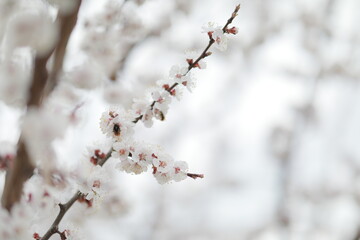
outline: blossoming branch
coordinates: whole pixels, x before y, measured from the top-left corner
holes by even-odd
[[[132,35],[141,27],[135,15],[124,11],[125,2],[121,5],[106,4],[107,11],[95,18],[84,21],[85,37],[81,47],[89,58],[81,65],[66,73],[63,69],[66,48],[71,34],[76,24],[82,1],[64,0],[65,1],[48,0],[49,6],[42,1],[35,10],[19,14],[24,9],[22,0],[15,1],[5,0],[0,3],[0,10],[7,9],[8,13],[0,16],[0,23],[5,22],[10,30],[4,34],[0,24],[0,41],[3,36],[7,47],[0,66],[0,98],[10,106],[26,109],[24,113],[20,140],[17,147],[6,142],[0,144],[0,171],[7,171],[7,176],[0,211],[0,238],[5,240],[14,239],[29,239],[30,234],[36,240],[48,240],[56,233],[62,239],[77,239],[78,234],[75,227],[65,223],[59,226],[67,212],[73,207],[75,202],[83,203],[76,206],[91,209],[100,205],[109,212],[117,212],[122,207],[118,196],[112,196],[108,189],[111,184],[109,173],[113,168],[113,164],[106,164],[110,159],[115,163],[114,168],[133,174],[142,174],[150,169],[158,183],[163,184],[173,181],[177,182],[189,178],[203,178],[203,174],[189,173],[186,161],[176,161],[159,146],[134,139],[134,125],[141,121],[146,127],[151,127],[154,120],[165,120],[172,98],[180,100],[184,90],[191,91],[197,84],[191,70],[206,68],[205,58],[211,55],[210,48],[214,46],[223,51],[227,46],[227,35],[237,33],[237,28],[230,25],[240,9],[239,4],[223,27],[210,23],[202,29],[209,39],[208,44],[201,53],[188,51],[183,65],[172,66],[166,79],[158,81],[156,87],[149,89],[148,94],[140,99],[135,99],[131,109],[125,110],[122,106],[116,105],[103,113],[100,120],[100,129],[108,137],[108,141],[99,143],[87,148],[88,152],[76,170],[59,169],[53,160],[55,153],[51,145],[54,140],[63,134],[70,123],[76,123],[76,112],[82,107],[83,103],[70,104],[65,114],[53,111],[64,108],[57,105],[55,95],[68,100],[76,97],[66,84],[70,83],[82,89],[92,89],[97,87],[101,78],[115,79],[118,65],[126,56],[121,56],[120,51],[115,51],[112,42],[121,41],[123,36]],[[16,58],[16,51],[25,45],[31,50]],[[24,63],[29,56],[34,62],[32,69]],[[48,229],[43,228],[55,214],[56,218]],[[125,21],[119,18],[122,14],[132,15]],[[49,15],[55,8],[57,17]],[[75,187],[76,192],[69,198]],[[144,1],[136,1],[140,6]],[[56,213],[56,205],[61,209]]]

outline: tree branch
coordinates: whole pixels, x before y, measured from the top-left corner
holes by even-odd
[[[2,198],[2,206],[10,211],[12,205],[20,200],[23,186],[24,182],[32,175],[34,167],[31,162],[24,140],[20,136],[16,157],[14,160],[14,164],[12,168],[9,168],[6,174],[6,179],[3,193]],[[38,56],[35,58],[32,82],[31,86],[29,90],[30,94],[27,104],[28,107],[37,107],[41,105],[41,100],[43,95],[43,91],[46,84],[48,73],[47,75],[46,64],[50,57],[52,50],[45,56]]]
[[[208,44],[200,55],[193,63],[189,64],[187,72],[183,75],[185,76],[194,68],[198,65],[199,61],[211,55],[211,52],[208,52],[208,51],[215,41],[212,37],[209,36],[209,42]],[[231,16],[227,21],[223,28],[222,29],[223,33],[226,33],[227,28],[229,24],[231,24],[234,19],[237,15],[237,14],[240,9],[240,4],[236,6],[234,11]],[[178,84],[179,83],[174,83],[172,86],[165,90],[168,92],[171,93],[171,92]],[[138,121],[142,119],[143,115],[140,115],[134,119],[133,122],[134,123],[136,124]],[[157,101],[153,101],[150,106],[153,107],[156,102]]]
[[[65,215],[66,213],[71,207],[83,194],[79,191],[77,191],[73,196],[67,203],[63,204],[59,204],[59,206],[60,210],[58,215],[49,229],[41,239],[42,240],[47,240],[54,234],[59,232],[58,228],[61,221]]]
[[[76,0],[77,3],[73,12],[68,15],[59,15],[60,29],[60,38],[56,48],[54,52],[54,60],[52,68],[46,88],[45,95],[48,95],[55,87],[58,81],[59,73],[61,72],[68,42],[72,32],[77,22],[77,19],[81,3],[81,0]]]
[[[29,90],[30,94],[27,104],[28,107],[39,107],[44,96],[55,87],[59,71],[61,70],[67,44],[70,35],[76,23],[78,13],[81,2],[81,0],[79,0],[74,12],[68,16],[63,16],[61,19],[61,23],[60,38],[55,48],[55,56],[53,70],[48,79],[48,73],[46,67],[46,65],[54,49],[44,56],[37,56],[35,57],[33,74],[31,86]],[[13,168],[7,171],[5,185],[2,197],[2,206],[9,210],[11,209],[12,205],[20,200],[21,195],[24,182],[32,175],[34,167],[31,162],[24,140],[20,136],[16,158],[15,159]],[[46,91],[46,85],[49,90]]]
[[[9,169],[6,174],[5,184],[2,199],[2,206],[10,211],[13,204],[18,201],[21,197],[23,185],[26,180],[32,175],[34,166],[31,163],[30,158],[26,149],[25,143],[20,139],[16,157],[14,160],[14,164],[13,168]]]

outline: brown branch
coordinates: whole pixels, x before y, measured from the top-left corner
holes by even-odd
[[[360,228],[358,228],[353,238],[350,239],[354,240],[359,240],[360,238]]]
[[[81,0],[76,0],[77,3],[73,12],[68,15],[59,15],[60,29],[60,38],[56,48],[54,52],[54,60],[52,68],[46,88],[46,95],[48,95],[55,87],[58,81],[59,74],[62,70],[65,55],[68,42],[72,32],[77,22],[77,19],[81,3]]]
[[[208,44],[200,55],[193,63],[189,64],[187,72],[182,76],[186,76],[191,70],[197,66],[200,61],[201,60],[211,55],[211,52],[207,52],[210,48],[215,42],[215,41],[210,35],[209,37],[209,42]],[[223,33],[226,33],[227,29],[227,28],[232,22],[237,15],[237,14],[240,9],[240,4],[236,6],[234,11],[231,16],[227,21],[223,28],[222,29]],[[171,92],[178,84],[179,83],[174,83],[172,86],[165,90],[168,92],[171,93]],[[136,124],[138,121],[142,119],[143,115],[140,115],[134,119],[133,122],[134,123]],[[153,107],[156,102],[157,101],[153,101],[150,106]]]
[[[64,204],[59,204],[60,211],[53,223],[49,229],[46,233],[41,239],[42,240],[47,240],[54,234],[59,232],[58,228],[61,221],[65,215],[66,213],[72,206],[82,195],[84,194],[79,191],[77,191],[69,201]]]
[[[24,182],[32,175],[34,167],[31,162],[24,140],[20,136],[16,157],[14,160],[14,164],[12,168],[9,168],[6,174],[6,179],[3,193],[1,201],[4,208],[10,210],[13,204],[19,201],[21,196]],[[35,58],[34,67],[31,86],[29,90],[30,94],[27,104],[28,107],[40,107],[44,89],[48,76],[46,68],[46,63],[50,57],[52,50],[47,55],[43,56],[38,56]]]
[[[51,55],[54,51],[54,49],[44,56],[36,56],[34,62],[34,67],[31,86],[29,90],[29,98],[27,102],[27,107],[40,107],[43,97],[50,91],[51,91],[56,84],[57,77],[60,70],[61,70],[66,47],[69,37],[76,23],[77,15],[80,6],[81,0],[79,0],[77,7],[73,14],[62,17],[60,35],[61,36],[55,48],[55,56],[53,70],[48,79],[48,73],[46,67],[46,65]],[[24,140],[20,137],[17,154],[15,159],[13,168],[9,169],[6,176],[5,186],[2,197],[2,206],[9,210],[11,209],[12,205],[20,200],[21,195],[24,182],[32,175],[34,167],[31,162]],[[45,88],[50,88],[50,90],[46,90]]]
[[[233,12],[231,17],[230,17],[225,25],[222,29],[224,33],[225,33],[229,24],[231,24],[234,19],[237,15],[237,14],[240,9],[240,4],[238,4],[235,8],[234,12]]]
[[[194,179],[200,178],[204,178],[204,174],[199,174],[191,173],[187,173],[187,176]]]
[[[34,166],[31,163],[30,158],[26,149],[25,143],[20,139],[16,158],[15,158],[13,167],[8,169],[6,176],[5,184],[3,193],[2,198],[2,206],[10,211],[13,204],[19,201],[21,197],[23,185],[26,180],[32,175]]]
[[[30,96],[28,100],[27,105],[29,107],[39,107],[41,104],[45,86],[47,81],[48,75],[47,68],[46,70],[46,65],[50,57],[52,50],[50,53],[45,56],[41,57],[37,57],[35,58],[32,84],[30,88]]]

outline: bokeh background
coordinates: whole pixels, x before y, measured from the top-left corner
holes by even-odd
[[[150,174],[132,175],[120,173],[114,177],[123,197],[124,212],[115,218],[88,218],[82,231],[86,239],[117,240],[121,239],[148,240],[184,239],[195,240],[357,240],[360,236],[360,147],[360,96],[359,92],[360,62],[360,13],[360,0],[241,0],[147,0],[139,7],[127,0],[122,10],[134,12],[147,31],[129,40],[131,48],[114,82],[101,89],[81,93],[81,124],[67,131],[65,138],[56,142],[57,153],[64,164],[72,164],[82,157],[88,144],[103,137],[98,126],[99,117],[109,104],[106,95],[111,88],[122,92],[119,102],[130,108],[132,98],[142,96],[147,88],[166,76],[172,65],[185,63],[184,53],[186,49],[201,50],[207,45],[208,38],[200,29],[209,21],[224,24],[237,4],[241,2],[241,9],[234,23],[239,29],[238,35],[229,37],[228,49],[225,53],[215,50],[206,60],[208,69],[196,71],[197,86],[193,93],[185,93],[181,102],[173,101],[165,122],[156,122],[149,130],[139,123],[136,127],[136,138],[160,145],[177,160],[188,161],[191,172],[204,173],[205,178],[160,186]],[[103,1],[84,0],[78,25],[70,42],[66,68],[70,69],[80,58],[77,50],[83,35],[81,24],[102,10]],[[20,111],[11,109],[0,102],[0,139],[16,139]]]

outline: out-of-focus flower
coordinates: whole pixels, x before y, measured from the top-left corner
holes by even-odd
[[[28,68],[22,63],[18,61],[12,61],[6,60],[0,63],[0,99],[11,106],[15,106],[19,107],[23,106],[27,99],[29,83],[30,83],[29,78],[30,69]]]
[[[82,45],[82,49],[91,57],[94,62],[96,62],[101,69],[106,75],[110,75],[115,71],[118,64],[118,61],[120,57],[120,50],[118,46],[119,39],[116,32],[99,30],[97,29],[92,29],[85,32],[83,39]]]
[[[101,69],[95,64],[91,62],[86,62],[81,65],[68,72],[66,76],[66,80],[73,84],[76,87],[84,89],[93,89],[100,86],[103,81],[105,76],[102,73]]]
[[[31,158],[35,164],[40,161],[44,160],[43,165],[44,166],[51,163],[52,155],[54,154],[53,149],[51,145],[53,140],[57,138],[62,137],[68,124],[68,119],[64,116],[58,113],[56,113],[41,108],[39,109],[29,109],[27,115],[25,116],[22,128],[23,135],[27,146],[28,151],[30,152]]]
[[[7,29],[7,43],[11,48],[22,47],[30,47],[35,50],[38,56],[42,56],[48,54],[55,45],[58,37],[58,26],[48,15],[44,13],[34,12],[19,12],[9,21]]]
[[[0,208],[0,236],[2,240],[30,239],[31,233],[30,231],[31,227],[31,220],[33,216],[32,212],[30,210],[29,206],[22,202],[13,206],[11,214],[4,208]]]

